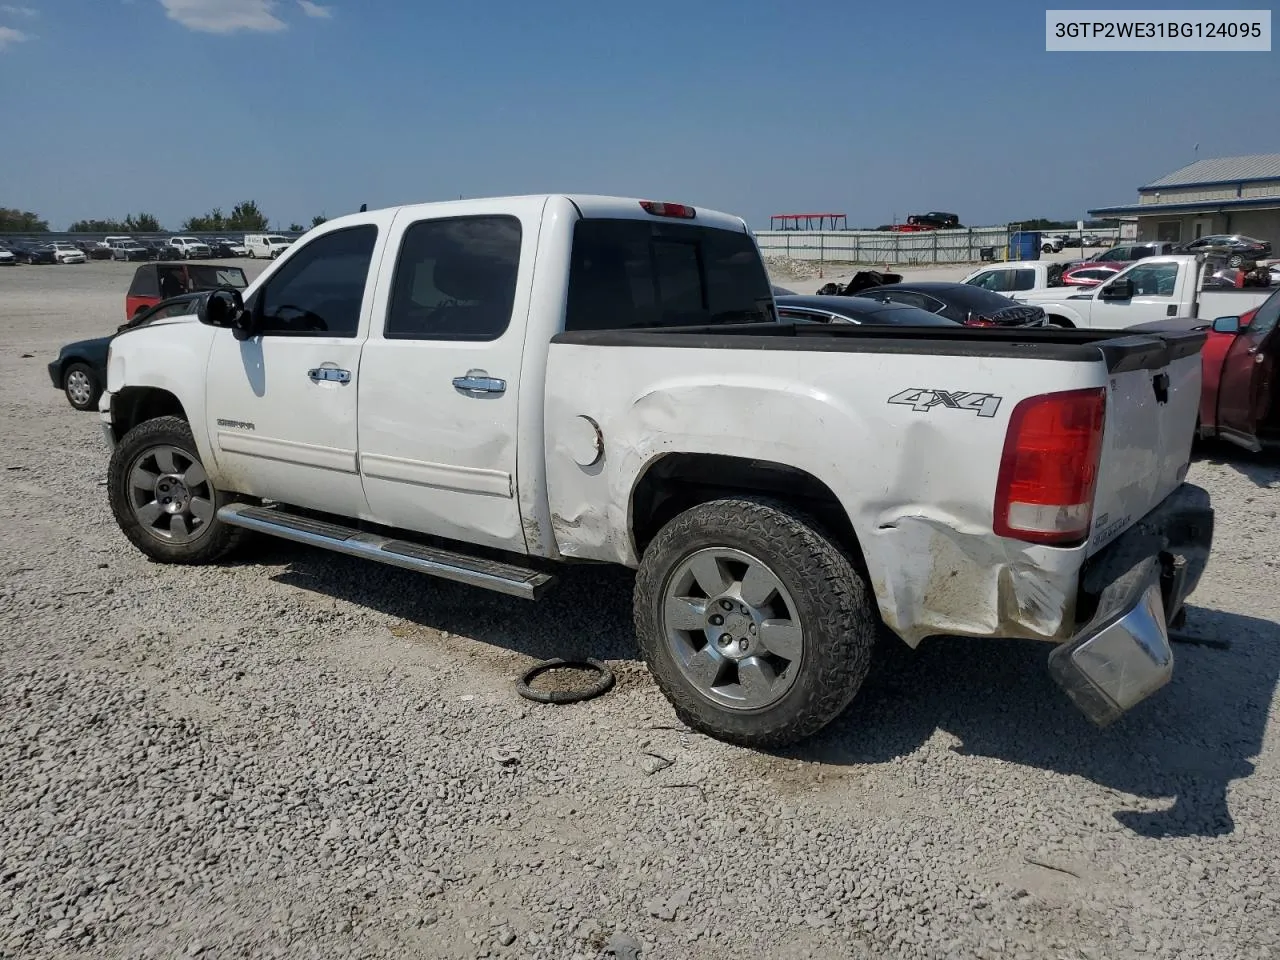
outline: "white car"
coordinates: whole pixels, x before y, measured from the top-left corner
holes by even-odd
[[[169,244],[176,252],[178,257],[182,259],[207,258],[211,256],[211,248],[205,243],[195,238],[189,237],[174,237],[169,240]]]
[[[0,266],[13,266],[17,264],[17,258],[10,250],[4,247],[0,247]]]
[[[746,746],[781,746],[819,731],[855,697],[885,626],[913,648],[930,636],[1034,638],[1056,646],[1048,670],[1092,721],[1105,725],[1165,685],[1174,667],[1167,631],[1208,562],[1213,516],[1206,492],[1185,482],[1200,391],[1202,333],[1122,336],[1103,330],[1047,338],[1042,329],[897,328],[889,338],[864,325],[780,325],[761,253],[742,218],[681,204],[598,196],[542,195],[421,204],[349,214],[313,229],[244,291],[213,291],[196,314],[119,332],[110,343],[107,386],[98,404],[111,454],[106,493],[123,535],[149,558],[166,563],[216,563],[253,531],[534,601],[581,560],[637,569],[633,601],[638,643],[654,678],[685,723],[706,734]]]
[[[83,251],[70,242],[52,242],[50,245],[54,252],[55,262],[63,264],[82,264],[87,262],[87,258]]]
[[[1041,253],[1059,252],[1063,249],[1067,242],[1067,238],[1062,235],[1043,234],[1041,237]]]

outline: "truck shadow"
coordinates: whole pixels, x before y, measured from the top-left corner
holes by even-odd
[[[1264,489],[1280,488],[1280,457],[1275,450],[1268,450],[1255,454],[1223,442],[1206,441],[1195,453],[1196,458],[1215,465],[1228,467],[1250,480],[1257,486]]]
[[[870,676],[847,711],[817,736],[777,754],[793,759],[836,765],[883,764],[919,750],[940,729],[960,739],[956,752],[1082,777],[1108,788],[1147,799],[1175,798],[1171,808],[1157,812],[1117,810],[1116,820],[1145,837],[1222,836],[1235,830],[1226,795],[1230,781],[1252,774],[1280,673],[1280,626],[1264,620],[1188,606],[1187,634],[1210,640],[1230,639],[1230,649],[1177,644],[1177,667],[1171,684],[1107,730],[1093,727],[1049,678],[1045,665],[1050,645],[1034,641],[939,638],[912,651],[894,640],[879,651]],[[537,604],[350,558],[285,544],[263,543],[257,561],[288,564],[275,581],[370,608],[400,619],[537,659],[587,656],[636,665],[639,659],[631,616],[632,574],[619,568],[586,566],[564,570],[559,587]]]
[[[418,625],[452,633],[537,659],[590,657],[614,661],[639,661],[631,615],[632,573],[618,567],[585,565],[564,570],[557,587],[536,603],[403,570],[284,543],[263,543],[251,562],[287,563],[289,568],[272,578],[278,582],[333,598],[348,601]]]
[[[1119,810],[1113,815],[1123,826],[1144,837],[1223,836],[1235,830],[1226,795],[1231,780],[1250,776],[1261,747],[1280,671],[1280,626],[1264,620],[1188,606],[1187,634],[1209,640],[1230,639],[1230,649],[1175,644],[1175,677],[1168,686],[1111,727],[1101,730],[1092,726],[1050,679],[1045,667],[1050,646],[1035,641],[936,639],[912,651],[899,644],[886,650],[848,711],[818,736],[785,751],[787,757],[840,765],[883,763],[916,751],[940,728],[961,740],[955,751],[1085,778],[1110,789],[1149,799],[1175,798],[1170,809],[1154,812]]]

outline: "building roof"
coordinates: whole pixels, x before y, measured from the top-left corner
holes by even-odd
[[[1206,159],[1195,162],[1139,188],[1145,190],[1166,187],[1183,187],[1257,180],[1280,179],[1280,153]]]
[[[1280,197],[1242,198],[1193,202],[1180,202],[1131,204],[1088,209],[1089,217],[1106,218],[1144,217],[1160,214],[1187,214],[1225,212],[1237,209],[1280,209]]]

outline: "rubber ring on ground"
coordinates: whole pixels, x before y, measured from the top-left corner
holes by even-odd
[[[566,660],[559,657],[536,664],[523,674],[517,684],[517,691],[522,697],[537,702],[553,704],[564,704],[584,701],[602,695],[613,687],[615,680],[613,672],[601,662],[594,659]],[[599,678],[589,686],[568,690],[542,691],[531,689],[531,681],[548,670],[567,669],[590,669],[599,674]]]

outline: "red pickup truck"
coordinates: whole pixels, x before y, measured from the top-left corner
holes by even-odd
[[[1280,347],[1280,334],[1277,329],[1280,318],[1280,289],[1265,301],[1243,315],[1218,317],[1211,322],[1197,318],[1175,318],[1127,327],[1132,332],[1164,332],[1203,330],[1208,334],[1202,350],[1202,394],[1199,408],[1198,433],[1200,437],[1219,437],[1254,452],[1280,446],[1280,385],[1277,376],[1276,354]]]

